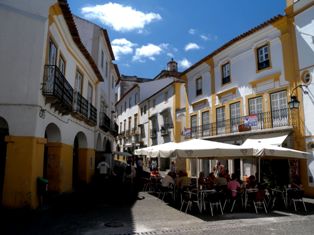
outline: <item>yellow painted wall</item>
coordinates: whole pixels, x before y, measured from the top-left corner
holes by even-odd
[[[95,173],[95,150],[93,149],[79,149],[79,177],[80,181],[82,181],[88,184],[89,183],[90,183]]]
[[[48,151],[48,168],[47,172],[48,184],[48,190],[50,191],[62,193],[61,192],[72,192],[72,178],[73,150],[72,146],[60,143],[47,143]]]
[[[7,154],[3,192],[3,199],[2,203],[4,207],[16,208],[27,207],[34,208],[38,207],[39,203],[37,192],[37,177],[42,176],[43,174],[43,167],[44,145],[47,139],[31,137],[7,136],[5,140],[7,143]]]

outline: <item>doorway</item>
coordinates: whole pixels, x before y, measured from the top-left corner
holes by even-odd
[[[5,141],[5,136],[9,135],[9,131],[7,122],[4,119],[0,117],[0,202],[2,202],[3,188],[5,174],[6,158],[7,148],[7,144]]]

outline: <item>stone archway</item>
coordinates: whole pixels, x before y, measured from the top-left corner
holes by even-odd
[[[9,135],[9,129],[7,121],[4,118],[0,117],[0,203],[2,203],[3,186],[4,182],[5,171],[6,163],[6,159],[7,145],[5,141],[5,136]]]

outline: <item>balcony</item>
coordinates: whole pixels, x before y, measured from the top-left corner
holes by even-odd
[[[109,131],[111,126],[111,122],[110,118],[105,114],[107,113],[101,112],[100,115],[100,119],[99,126],[102,130],[107,132],[108,131]]]
[[[206,124],[201,126],[193,127],[192,126],[191,131],[187,138],[197,138],[215,136],[244,132],[251,132],[261,130],[292,126],[292,122],[289,113],[289,109],[281,109],[270,112],[267,112],[244,116],[240,117],[213,123]]]
[[[151,129],[150,132],[150,137],[153,139],[157,138],[157,130],[155,129]]]
[[[161,136],[168,136],[170,133],[170,129],[169,131],[170,126],[166,125],[162,126],[161,125],[160,133],[161,131]]]
[[[84,121],[84,120],[88,119],[88,103],[87,99],[84,98],[79,92],[75,91],[74,90],[73,103],[73,116],[74,116],[80,120]]]
[[[101,114],[100,112],[100,119],[99,126],[102,130],[107,132],[108,130],[112,135],[117,136],[118,134],[119,128],[117,124],[110,119],[106,114],[107,113],[102,112]],[[119,135],[121,135],[122,133],[121,131]],[[124,132],[123,131],[123,136],[124,136]]]
[[[96,126],[97,122],[97,110],[90,102],[88,105],[88,119],[85,120],[86,123],[92,126]]]
[[[69,114],[72,110],[73,93],[73,89],[67,80],[59,69],[56,65],[45,65],[44,70],[44,81],[42,89],[42,93],[46,99],[46,103],[50,103],[53,108],[63,115]]]

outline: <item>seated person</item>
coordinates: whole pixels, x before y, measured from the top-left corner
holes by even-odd
[[[238,181],[237,175],[234,172],[231,177],[231,181],[229,181],[227,187],[231,192],[231,197],[234,198],[237,196],[237,192],[240,188],[241,187],[239,182]]]
[[[167,172],[169,173],[163,178],[161,182],[161,186],[164,188],[168,188],[170,184],[174,184],[173,185],[175,184],[174,178],[170,175],[172,175],[171,172]]]
[[[219,173],[217,178],[216,178],[215,182],[217,186],[223,186],[227,185],[227,181],[225,177],[224,177],[222,173]]]
[[[200,172],[199,175],[198,181],[198,185],[200,188],[205,187],[205,182],[206,184],[204,172]]]
[[[257,186],[257,184],[256,179],[254,175],[250,175],[252,176],[248,177],[248,182],[247,180],[246,188],[249,189],[256,188]]]
[[[211,172],[208,177],[207,176],[206,183],[207,189],[213,189],[215,187],[216,183],[216,178],[214,174],[214,172]]]
[[[176,185],[178,189],[183,190],[185,189],[183,188],[189,187],[191,182],[190,183],[190,179],[188,177],[187,173],[182,171],[179,171],[178,176],[176,179]]]

